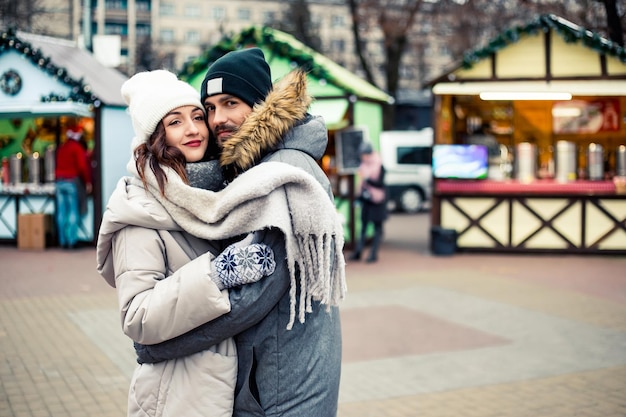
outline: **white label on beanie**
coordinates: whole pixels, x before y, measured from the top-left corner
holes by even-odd
[[[207,95],[209,96],[222,93],[223,92],[222,87],[223,78],[215,78],[217,79],[212,79],[207,82],[206,91]]]

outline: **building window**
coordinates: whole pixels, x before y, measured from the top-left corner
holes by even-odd
[[[331,18],[331,27],[336,28],[344,27],[345,25],[345,23],[344,16],[340,15],[332,15]]]
[[[175,5],[172,3],[161,3],[160,6],[159,12],[161,16],[174,16],[175,14]]]
[[[151,29],[150,25],[142,24],[137,24],[136,27],[136,32],[138,36],[150,36],[151,30]]]
[[[197,5],[188,5],[184,7],[186,8],[184,13],[185,17],[193,18],[197,18],[201,17],[201,10],[199,6]]]
[[[377,50],[376,52],[375,50],[375,54],[379,56],[384,56],[384,55],[386,51],[385,44],[384,40],[381,39],[381,40],[375,43]]]
[[[140,1],[136,2],[136,8],[138,12],[149,12],[150,10],[150,3],[146,1]]]
[[[409,66],[405,65],[401,65],[399,69],[399,74],[401,78],[406,79],[414,79],[413,69],[413,65]]]
[[[121,1],[122,0],[108,0],[106,1],[105,2],[105,10],[126,10],[126,3]]]
[[[432,32],[432,24],[429,22],[425,22],[421,24],[419,28],[419,33],[423,35],[424,35],[428,34]]]
[[[166,43],[170,43],[174,41],[174,31],[171,29],[164,29],[160,31],[160,39],[161,41]]]
[[[126,36],[127,34],[127,26],[121,24],[117,24],[107,23],[105,26],[105,34],[110,35],[119,35]]]
[[[163,62],[163,68],[175,68],[175,54],[171,53],[168,53],[163,59],[162,64]]]
[[[345,52],[345,41],[342,39],[335,39],[331,41],[331,51],[334,53],[341,53]]]
[[[212,10],[212,16],[213,20],[217,21],[221,21],[225,19],[226,15],[225,9],[221,7],[214,7]]]
[[[251,16],[251,12],[250,9],[245,8],[243,9],[238,9],[237,16],[238,20],[241,22],[246,22],[250,21]]]
[[[128,56],[128,50],[124,48],[122,48],[120,52],[120,58],[122,62],[122,64],[126,64],[127,65],[129,61]]]
[[[185,34],[185,42],[191,44],[196,44],[200,42],[200,33],[197,31],[187,31]]]
[[[321,15],[317,14],[311,14],[311,22],[313,26],[318,28],[322,25],[323,19]]]
[[[276,13],[273,11],[264,11],[262,17],[262,23],[265,25],[269,25],[275,23],[276,19]]]

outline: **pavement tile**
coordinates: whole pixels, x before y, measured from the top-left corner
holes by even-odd
[[[506,339],[410,309],[399,306],[382,306],[350,309],[343,311],[341,318],[344,341],[343,346],[343,357],[345,363],[386,358],[399,356],[416,355],[438,352],[472,349],[501,344],[505,344],[511,342]]]
[[[341,310],[344,339],[344,359],[338,417],[626,417],[626,257],[483,254],[455,254],[451,256],[432,256],[428,249],[429,213],[414,215],[393,215],[385,226],[385,238],[377,263],[347,262],[348,294]],[[20,251],[10,245],[0,245],[0,417],[119,417],[125,415],[127,389],[135,362],[131,342],[120,332],[115,293],[95,271],[95,252],[92,247],[67,252],[54,247],[41,251]]]

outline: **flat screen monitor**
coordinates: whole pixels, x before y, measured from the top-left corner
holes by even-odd
[[[488,151],[487,146],[483,145],[451,144],[437,144],[433,146],[432,157],[433,177],[440,179],[483,179],[487,178],[488,170]]]

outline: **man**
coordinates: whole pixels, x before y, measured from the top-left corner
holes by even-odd
[[[77,127],[67,129],[65,142],[56,151],[55,175],[56,221],[59,245],[63,248],[72,249],[76,247],[81,219],[86,209],[86,194],[90,194],[92,190],[91,175],[87,152],[80,142],[83,134],[82,129]]]
[[[304,302],[312,288],[302,278],[304,272],[285,260],[282,266],[277,256],[276,272],[261,282],[230,290],[231,312],[183,336],[157,345],[136,347],[140,362],[155,362],[191,354],[231,336],[235,337],[239,359],[234,416],[336,417],[341,364],[341,335],[339,311],[334,303],[326,301],[326,306],[319,301]],[[324,153],[327,143],[327,132],[323,120],[306,113],[311,99],[306,93],[306,75],[300,71],[288,74],[276,87],[272,87],[270,69],[260,48],[253,48],[229,53],[210,66],[201,87],[201,100],[207,110],[209,127],[221,149],[220,162],[227,181],[232,181],[240,174],[259,164],[274,161],[288,163],[301,168],[316,178],[332,200],[329,180],[316,162]],[[279,254],[286,238],[272,229],[256,233],[257,239],[269,245]],[[333,271],[343,268],[343,256],[340,261],[324,266],[329,271],[318,271],[320,275],[333,275]],[[335,282],[326,290],[343,294],[345,284],[342,273],[340,282]],[[300,300],[296,313],[295,300]],[[312,250],[309,257],[316,258]]]

